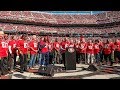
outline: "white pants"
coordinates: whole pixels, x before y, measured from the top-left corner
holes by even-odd
[[[89,65],[90,61],[93,65],[94,61],[94,54],[87,54],[87,62]]]

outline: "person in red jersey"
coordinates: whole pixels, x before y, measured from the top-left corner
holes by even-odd
[[[75,48],[75,45],[73,39],[71,39],[69,43],[69,44],[68,48],[69,47]]]
[[[100,47],[99,40],[96,39],[94,45],[94,51],[95,59],[95,63],[99,65],[100,63]]]
[[[82,60],[85,64],[86,62],[86,52],[87,44],[85,40],[85,38],[81,37],[83,38],[80,38],[79,50],[80,54],[80,60],[82,63]]]
[[[92,63],[93,65],[94,61],[94,45],[92,41],[93,40],[89,40],[87,46],[86,53],[87,51],[87,62],[88,64]]]
[[[36,35],[33,35],[32,39],[29,43],[30,55],[29,68],[31,68],[35,66],[35,63],[37,55],[37,46]]]
[[[24,73],[22,72],[27,71],[27,61],[28,47],[28,43],[26,41],[26,35],[22,35],[20,39],[19,39],[17,43],[17,47],[19,52],[20,64],[20,73]]]
[[[60,55],[61,57],[60,52],[60,43],[59,43],[57,38],[55,38],[55,42],[53,44],[54,57],[54,63],[60,64]]]
[[[115,46],[114,43],[110,38],[109,40],[112,48],[113,47],[115,50]],[[113,63],[115,59],[114,58],[114,51],[113,49],[111,56],[112,61]]]
[[[120,40],[118,39],[117,38],[114,44],[115,46],[114,57],[115,57],[115,61],[119,60],[119,64],[120,62]]]
[[[109,59],[110,63],[110,66],[114,65],[113,64],[112,58],[112,54],[114,51],[114,45],[112,44],[111,43],[107,38],[106,43],[104,43],[103,51],[104,55],[104,59],[106,62],[107,63]]]
[[[0,75],[3,75],[8,73],[8,63],[7,60],[8,62],[7,56],[8,58],[8,50],[7,52],[8,44],[5,42],[4,37],[4,33],[1,29],[0,31]]]
[[[7,53],[6,52],[5,56],[8,57],[8,41],[9,43],[8,39],[8,35],[6,34],[4,34],[4,42],[3,40],[4,44],[4,48]]]
[[[69,45],[69,42],[67,38],[64,38],[64,40],[62,40],[61,45],[61,49],[62,53],[66,53],[65,52]]]
[[[44,66],[44,65],[48,65],[49,63],[49,49],[50,51],[49,47],[50,49],[49,45],[50,47],[49,43],[49,39],[45,37],[40,37],[40,41],[38,43],[38,57],[39,65]],[[45,57],[45,58],[44,59],[44,57]]]
[[[16,66],[16,58],[17,54],[16,53],[17,47],[16,46],[16,42],[15,38],[17,38],[15,36],[11,36],[11,39],[8,44],[9,54],[9,56],[8,57],[11,63],[8,64],[10,64],[10,68],[13,69],[14,68],[15,70]],[[13,61],[12,59],[13,57]],[[13,64],[14,62],[14,66]],[[12,64],[12,62],[13,62],[13,63]]]
[[[41,47],[41,55],[42,53],[41,64],[43,66],[47,66],[49,63],[49,53],[48,46],[48,42],[46,38],[44,38],[44,41],[40,43]]]
[[[69,41],[68,43],[67,38],[64,38],[64,41],[63,39],[60,45],[61,45],[61,50],[62,58],[62,62],[60,62],[65,64],[65,53],[69,45]]]
[[[9,71],[13,72],[13,66],[12,63],[13,65],[13,61],[14,60],[10,59],[10,55],[8,51],[8,45],[9,41],[8,36],[7,34],[4,34],[4,39],[5,47],[4,48],[7,53],[6,54],[7,60],[6,58],[7,65],[6,65]]]

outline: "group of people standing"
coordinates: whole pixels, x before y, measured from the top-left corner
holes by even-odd
[[[40,65],[42,66],[50,64],[63,64],[65,61],[65,53],[68,47],[72,47],[75,48],[76,52],[76,63],[78,63],[91,64],[89,63],[100,65],[100,63],[106,62],[103,64],[107,64],[108,61],[110,61],[110,65],[113,65],[114,60],[120,60],[120,40],[118,39],[117,38],[115,42],[113,42],[109,39],[108,39],[104,42],[100,40],[97,39],[93,41],[92,39],[86,41],[84,37],[81,37],[77,40],[73,40],[72,38],[68,39],[69,38],[63,38],[60,42],[58,38],[55,38],[54,42],[51,38],[42,36],[38,39],[36,35],[33,35],[32,38],[29,38],[29,36],[23,35],[21,35],[18,39],[15,35],[11,36],[8,40],[8,36],[6,33],[5,35],[3,31],[0,31],[0,70],[2,74],[4,72],[5,64],[9,71],[13,71],[16,67],[17,63],[16,64],[17,57],[19,57],[20,63],[20,71],[22,74],[25,70],[26,72],[28,68],[30,69],[34,67],[36,64],[36,60],[39,67]],[[30,54],[30,60],[28,60],[28,54]],[[11,63],[12,62],[14,63]]]

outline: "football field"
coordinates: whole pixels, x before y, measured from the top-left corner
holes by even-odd
[[[35,69],[28,72],[24,72],[24,73],[17,72],[17,71],[12,74],[11,75],[11,79],[107,79],[118,78],[120,77],[119,73],[114,74],[98,71],[100,70],[96,71],[93,71],[95,72],[91,71],[84,70],[81,68],[85,67],[83,68],[88,68],[88,65],[82,64],[77,64],[76,66],[76,70],[67,70],[63,72],[61,72],[55,73],[53,77],[40,75],[37,73],[38,67],[35,68]],[[58,66],[64,66],[62,65],[55,65]],[[120,65],[116,65],[116,66],[120,66]]]

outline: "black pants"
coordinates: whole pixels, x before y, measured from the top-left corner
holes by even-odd
[[[111,65],[113,64],[112,57],[111,55],[113,54],[104,54],[104,59],[106,62],[110,61]]]
[[[24,55],[20,54],[19,56],[20,60],[20,71],[26,71],[27,69],[27,54],[22,54]]]
[[[8,53],[8,62],[7,60],[8,68],[9,70],[13,70],[14,66],[14,54],[12,57],[12,54]]]
[[[64,64],[65,67],[65,53],[62,53],[62,62],[60,63]]]
[[[76,62],[79,63],[80,63],[80,53],[78,52],[76,52]]]
[[[103,52],[104,51],[100,51],[100,62],[103,62],[104,57]]]
[[[86,62],[85,61],[86,57],[85,53],[80,53],[80,61]]]
[[[8,73],[8,68],[7,57],[3,57],[5,58],[1,58],[0,63],[0,75],[4,75]]]
[[[13,54],[14,64],[14,69],[16,66],[16,60],[17,54],[15,53]]]
[[[114,57],[116,61],[116,57],[119,61],[120,63],[120,51],[115,51],[114,53]]]
[[[53,52],[49,52],[49,64],[52,64],[53,60]]]

